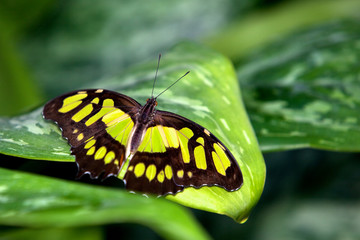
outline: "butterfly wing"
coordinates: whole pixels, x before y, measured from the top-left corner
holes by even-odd
[[[153,123],[147,130],[140,146],[130,162],[129,166],[124,178],[126,182],[126,187],[131,190],[149,193],[158,195],[171,194],[181,191],[185,187],[192,186],[198,188],[202,186],[210,186],[214,185],[222,187],[230,192],[239,189],[243,182],[242,174],[236,160],[227,148],[211,133],[206,129],[194,122],[178,115],[169,112],[161,111],[157,111]]]
[[[216,185],[230,191],[239,189],[243,181],[242,175],[235,159],[230,152],[216,137],[203,127],[183,117],[169,112],[157,111],[152,122],[148,127],[137,151],[130,161],[124,179],[127,189],[158,195],[173,194],[191,186],[196,187]],[[99,89],[72,92],[51,100],[45,105],[43,114],[46,119],[50,119],[56,122],[62,130],[63,137],[67,138],[71,146],[71,153],[75,155],[79,170],[78,176],[88,173],[95,179],[103,173],[104,178],[111,175],[118,175],[120,168],[124,162],[127,142],[135,124],[135,116],[139,111],[141,105],[133,99],[124,95],[115,92]]]
[[[44,118],[55,121],[62,130],[62,134],[68,141],[71,146],[71,153],[76,156],[76,161],[78,165],[79,169],[78,177],[88,172],[95,179],[104,172],[103,178],[112,175],[117,175],[124,160],[126,144],[130,133],[134,125],[134,116],[138,111],[141,105],[133,99],[124,95],[111,91],[100,89],[94,89],[92,90],[84,90],[71,92],[56,98],[47,103],[44,108],[43,113]]]
[[[173,171],[171,165],[171,158],[176,157],[177,152],[173,149],[169,149],[164,152],[153,152],[137,151],[131,160],[128,168],[123,180],[124,180],[126,188],[131,191],[139,192],[143,193],[147,193],[159,196],[169,194],[174,194],[183,190],[184,186],[179,185],[175,184],[173,177]],[[154,146],[157,143],[153,142]]]

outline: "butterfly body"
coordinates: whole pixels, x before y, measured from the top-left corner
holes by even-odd
[[[208,130],[196,123],[179,115],[167,111],[156,110],[157,103],[154,97],[149,98],[143,106],[133,99],[120,93],[102,89],[91,89],[71,92],[56,98],[46,104],[43,111],[44,118],[55,121],[61,129],[63,137],[67,139],[71,147],[71,152],[75,157],[79,169],[78,177],[88,173],[92,178],[116,176],[124,181],[128,190],[157,195],[175,194],[187,187],[218,186],[230,191],[238,190],[243,182],[242,174],[236,160],[227,148]]]
[[[156,110],[155,108],[157,104],[156,99],[152,97],[152,98],[148,99],[145,105],[140,107],[138,112],[135,116],[135,125],[131,134],[128,142],[130,143],[128,147],[126,148],[129,149],[129,154],[134,154],[137,150],[145,134],[147,127],[152,124],[155,113],[156,115]]]

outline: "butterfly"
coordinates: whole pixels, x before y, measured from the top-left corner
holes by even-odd
[[[116,176],[124,181],[126,188],[130,191],[160,196],[168,194],[175,194],[187,187],[218,186],[230,191],[234,191],[240,188],[243,182],[242,174],[236,160],[228,149],[209,130],[186,118],[171,112],[156,110],[157,98],[152,95],[143,106],[131,97],[113,91],[102,89],[91,89],[70,92],[51,100],[44,106],[43,113],[44,118],[55,121],[62,131],[62,136],[67,139],[71,147],[71,154],[75,156],[78,167],[78,178],[87,173],[93,178]]]

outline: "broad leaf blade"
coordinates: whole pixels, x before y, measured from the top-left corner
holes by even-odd
[[[311,147],[328,150],[345,151],[360,151],[360,136],[359,119],[360,99],[359,95],[360,89],[359,81],[360,71],[359,64],[360,60],[359,41],[360,34],[358,22],[349,20],[316,27],[291,36],[272,45],[260,51],[238,68],[238,79],[246,89],[244,97],[247,108],[258,137],[262,150],[269,151]]]
[[[158,109],[170,111],[180,114],[198,123],[206,128],[216,136],[227,146],[238,161],[244,177],[244,183],[240,190],[231,193],[219,187],[204,187],[200,189],[188,188],[183,192],[176,195],[166,197],[172,200],[191,207],[228,215],[238,221],[246,219],[250,211],[256,203],[261,195],[265,179],[265,165],[255,137],[242,103],[239,88],[233,67],[229,60],[217,53],[192,43],[182,43],[173,49],[163,57],[154,94],[159,93],[187,71],[192,71],[183,80],[166,92],[158,99],[159,103]],[[103,80],[94,85],[83,86],[85,88],[91,88],[98,87],[121,92],[134,98],[143,104],[151,93],[156,65],[155,61],[149,64],[144,64],[125,73],[120,77]],[[42,158],[46,154],[50,155],[44,159],[68,159],[68,150],[60,150],[55,154],[54,150],[63,149],[65,140],[61,139],[60,132],[55,125],[42,119],[39,109],[30,115],[41,134],[36,135],[29,131],[24,133],[30,138],[35,137],[40,140],[29,146],[34,153],[38,147],[48,146],[50,150],[42,152],[37,156],[31,154],[31,158]],[[14,124],[8,127],[10,132],[6,137],[17,143],[23,138],[19,129],[25,129],[21,122],[16,122],[20,125]],[[13,144],[11,148],[18,149],[22,144]],[[0,149],[4,153],[9,153],[7,148]],[[26,152],[22,152],[22,157],[27,157]],[[0,132],[4,132],[3,128]]]
[[[55,228],[57,227],[51,228],[15,228],[11,227],[11,228],[7,230],[2,228],[0,235],[0,239],[13,240],[33,239],[40,240],[49,240],[47,239],[56,240],[72,239],[81,240],[103,240],[103,232],[101,228],[92,226],[91,227],[77,228]]]
[[[162,199],[146,198],[140,195],[131,194],[127,192],[59,180],[10,170],[0,169],[0,188],[1,194],[0,217],[0,223],[4,225],[35,227],[37,228],[60,227],[76,227],[112,223],[131,222],[148,226],[167,239],[208,239],[208,236],[186,210],[172,203]]]
[[[74,157],[70,153],[69,145],[59,135],[60,132],[57,126],[50,124],[43,119],[42,114],[42,109],[38,109],[30,113],[22,115],[22,116],[10,118],[0,118],[0,153],[27,158],[36,159],[60,161],[74,161]]]

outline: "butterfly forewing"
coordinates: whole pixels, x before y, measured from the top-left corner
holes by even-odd
[[[72,154],[76,156],[76,161],[79,168],[78,177],[85,173],[89,173],[92,177],[97,178],[100,174],[104,173],[104,177],[111,175],[117,175],[124,160],[125,150],[126,143],[134,123],[134,114],[139,111],[140,104],[131,98],[115,92],[101,89],[95,89],[93,90],[87,90],[75,91],[61,96],[52,100],[45,105],[43,114],[46,119],[50,119],[56,122],[62,130],[63,137],[67,139],[71,146]]]

